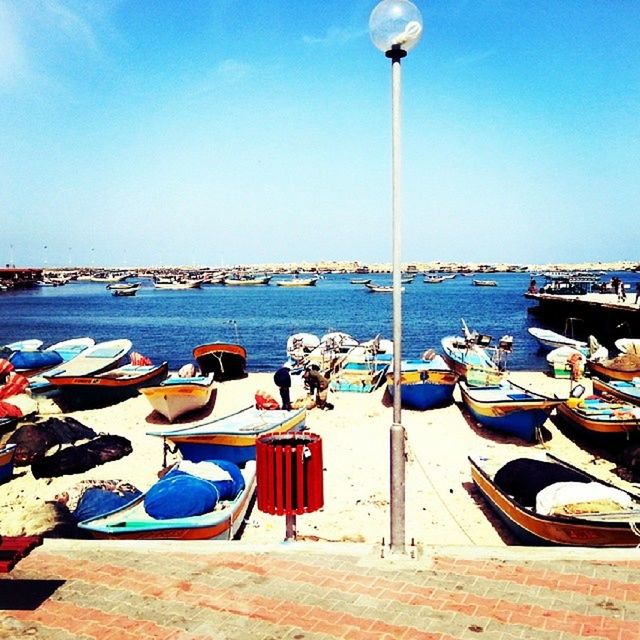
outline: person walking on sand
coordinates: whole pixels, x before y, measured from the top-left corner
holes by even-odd
[[[273,378],[276,385],[279,389],[281,399],[282,409],[286,410],[290,410],[292,409],[290,397],[291,379],[289,367],[284,366],[276,371]]]
[[[626,301],[626,295],[624,282],[622,280],[618,280],[617,287],[617,297],[619,302],[623,302]]]

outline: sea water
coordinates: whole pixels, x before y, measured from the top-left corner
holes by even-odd
[[[343,331],[362,341],[379,336],[392,338],[392,294],[372,293],[363,285],[350,284],[353,274],[328,274],[318,281],[315,287],[288,288],[271,285],[239,287],[212,286],[178,291],[155,289],[151,280],[142,280],[142,287],[134,297],[115,297],[100,283],[78,282],[59,287],[44,287],[0,293],[0,344],[31,338],[41,339],[47,345],[67,338],[89,336],[98,341],[129,337],[137,351],[157,362],[167,360],[172,370],[193,361],[192,350],[196,345],[214,342],[238,342],[247,349],[249,371],[273,371],[285,361],[286,340],[292,333],[305,332],[321,335],[331,331]],[[531,326],[540,326],[527,310],[535,304],[523,296],[529,284],[530,274],[484,274],[478,278],[498,281],[496,287],[473,287],[472,277],[459,276],[438,284],[423,284],[423,275],[417,275],[413,283],[403,285],[403,357],[419,357],[429,347],[441,352],[440,339],[448,335],[460,335],[462,317],[471,329],[494,337],[494,343],[506,333],[514,337],[514,348],[506,363],[511,370],[545,370],[546,363],[537,343],[526,330]],[[391,275],[370,275],[373,284],[391,284]]]

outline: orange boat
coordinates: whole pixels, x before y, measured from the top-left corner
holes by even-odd
[[[206,376],[212,372],[214,376],[214,380],[219,382],[229,380],[238,379],[246,377],[246,362],[247,356],[246,349],[240,345],[228,343],[213,343],[197,346],[193,351],[193,355],[197,362],[202,375]]]
[[[636,496],[627,493],[631,506],[619,511],[594,513],[584,509],[568,509],[572,513],[546,515],[540,514],[533,507],[524,505],[495,484],[494,477],[500,466],[499,461],[484,457],[469,457],[472,479],[488,504],[517,538],[526,544],[598,547],[638,547],[638,526],[640,526],[640,502]],[[573,471],[581,482],[593,482],[599,485],[615,489],[613,486],[596,478],[547,453],[546,461]]]

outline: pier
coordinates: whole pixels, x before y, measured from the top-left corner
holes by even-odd
[[[537,306],[528,308],[528,312],[562,331],[568,318],[576,319],[581,322],[575,326],[583,338],[591,334],[604,344],[613,344],[614,340],[621,337],[637,337],[640,333],[640,305],[634,303],[636,293],[628,293],[626,301],[618,301],[616,294],[604,293],[589,293],[582,295],[570,295],[535,293],[525,293],[525,298],[537,301]]]

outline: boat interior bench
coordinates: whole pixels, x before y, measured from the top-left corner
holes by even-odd
[[[34,548],[42,544],[42,536],[24,536],[14,537],[0,536],[0,574],[10,572],[20,560],[27,556]]]

